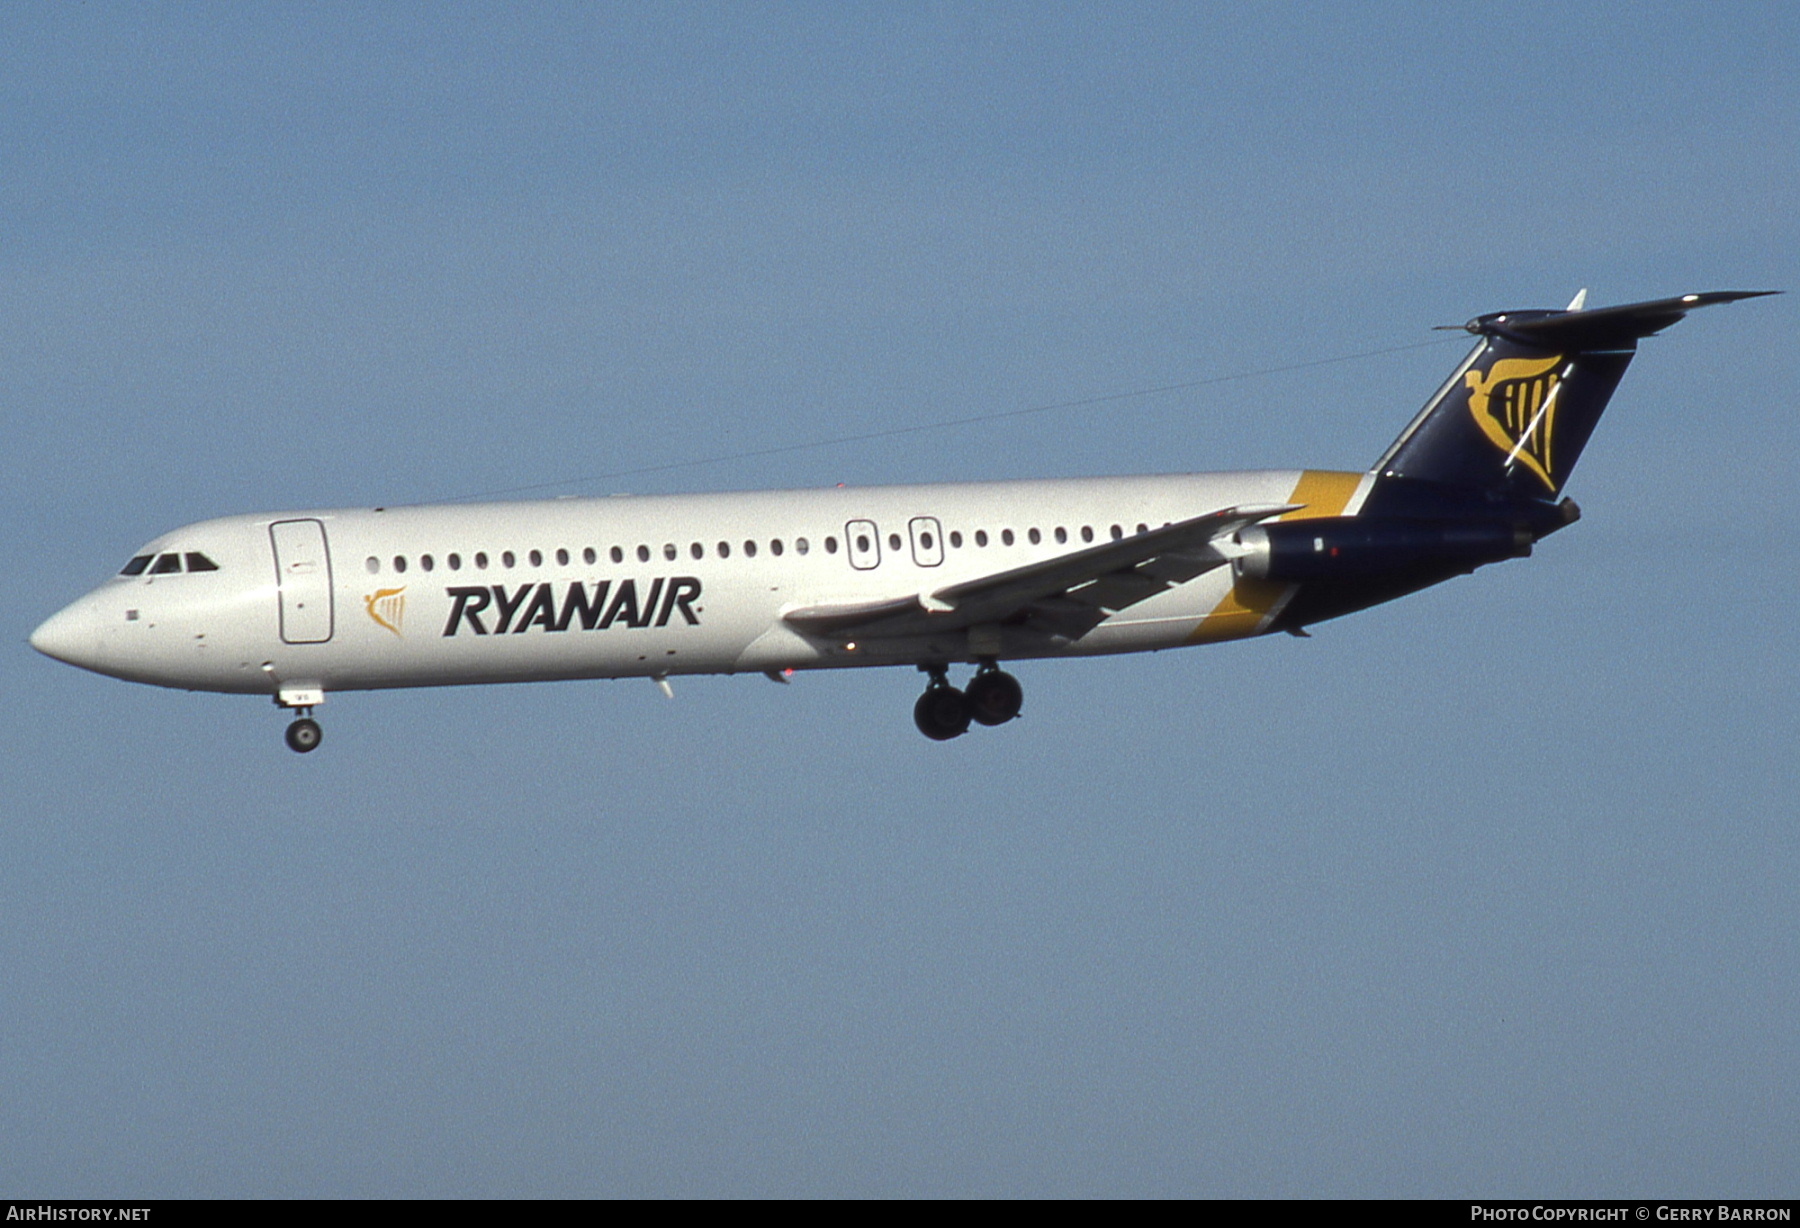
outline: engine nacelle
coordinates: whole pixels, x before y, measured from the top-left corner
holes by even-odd
[[[1333,518],[1255,526],[1242,530],[1234,539],[1246,551],[1232,564],[1239,576],[1279,581],[1360,580],[1429,572],[1454,574],[1506,559],[1530,556],[1534,535],[1522,524],[1484,520],[1419,521],[1386,519],[1365,521],[1354,518]]]

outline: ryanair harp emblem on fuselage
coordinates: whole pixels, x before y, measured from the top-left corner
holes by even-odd
[[[1563,378],[1561,354],[1538,359],[1511,358],[1494,361],[1486,372],[1468,371],[1464,377],[1469,393],[1469,411],[1486,438],[1506,454],[1508,466],[1517,463],[1535,475],[1553,495],[1557,488],[1553,450],[1557,400]]]
[[[371,619],[397,636],[402,636],[401,626],[403,621],[405,588],[382,589],[364,597],[365,607]]]

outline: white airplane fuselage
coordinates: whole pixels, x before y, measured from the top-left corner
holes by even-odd
[[[921,733],[940,741],[1015,718],[1023,690],[1000,661],[1157,650],[1304,628],[1515,557],[1580,516],[1561,490],[1642,339],[1700,307],[1758,297],[1765,292],[1723,291],[1588,310],[1584,291],[1567,309],[1495,313],[1468,322],[1478,345],[1368,472],[1297,470],[347,509],[229,517],[186,526],[152,541],[115,577],[46,621],[30,639],[44,654],[106,675],[176,688],[262,694],[303,713],[286,734],[294,751],[314,750],[322,734],[308,712],[334,691],[507,682],[669,676],[914,664],[931,676],[913,711]],[[962,690],[946,674],[957,663],[978,667]]]
[[[48,654],[118,678],[192,690],[270,694],[299,707],[310,693],[416,686],[769,671],[1144,651],[1259,634],[1280,605],[1264,583],[1253,600],[1233,601],[1234,572],[1224,565],[1108,616],[1076,639],[1048,636],[997,624],[859,640],[809,634],[783,619],[793,609],[861,603],[938,590],[1235,505],[1304,505],[1281,519],[1352,515],[1373,479],[1368,473],[1266,472],[547,500],[507,503],[322,510],[236,516],[200,522],[160,536],[137,553],[153,561],[138,576],[117,575],[43,624],[32,643]],[[217,569],[152,574],[156,559],[204,555]]]

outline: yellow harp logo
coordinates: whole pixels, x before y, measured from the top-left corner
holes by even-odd
[[[378,624],[398,636],[402,635],[401,629],[404,611],[404,587],[389,589],[382,589],[364,597],[365,606],[370,617]]]
[[[1482,433],[1506,455],[1508,464],[1518,463],[1542,481],[1552,494],[1556,489],[1553,448],[1558,396],[1563,378],[1557,369],[1564,361],[1563,356],[1556,355],[1541,359],[1505,359],[1494,362],[1487,372],[1469,371],[1464,378],[1469,391],[1469,410]]]

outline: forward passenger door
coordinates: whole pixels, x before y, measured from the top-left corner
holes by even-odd
[[[333,607],[330,559],[323,522],[309,518],[271,523],[270,529],[278,580],[280,633],[283,641],[290,644],[322,643],[330,640],[333,633]]]

